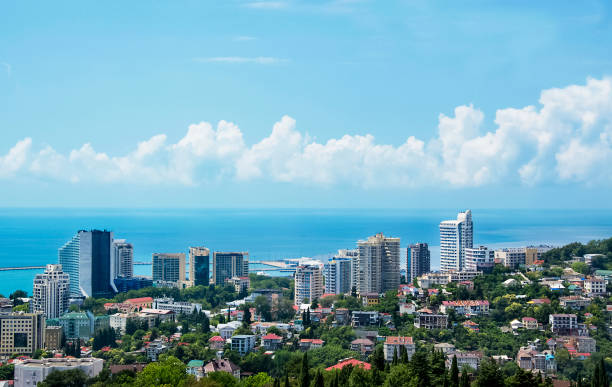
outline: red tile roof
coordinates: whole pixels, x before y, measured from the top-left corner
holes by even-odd
[[[323,344],[324,342],[323,340],[319,339],[301,339],[300,342],[303,343],[308,343],[308,342],[312,344]]]
[[[330,371],[338,369],[341,369],[348,365],[350,365],[354,367],[361,367],[366,370],[370,370],[371,369],[371,365],[370,364],[353,358],[348,358],[350,359],[346,359],[342,360],[335,365],[326,368],[326,371]]]
[[[277,340],[282,339],[282,337],[274,334],[272,333],[271,333],[262,337],[262,340]]]
[[[413,340],[412,337],[392,336],[388,336],[386,339],[385,344],[399,344],[397,345],[413,344]]]
[[[209,342],[225,342],[225,340],[220,336],[212,336],[209,340]]]
[[[128,299],[124,302],[129,303],[142,303],[153,302],[153,298],[151,297],[142,297],[138,298]]]

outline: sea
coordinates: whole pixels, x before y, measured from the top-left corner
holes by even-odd
[[[453,219],[461,209],[396,209],[126,209],[87,209],[61,208],[27,209],[0,209],[0,267],[39,266],[57,262],[58,249],[80,229],[104,229],[113,231],[115,239],[125,239],[134,245],[134,261],[150,262],[152,253],[188,252],[188,246],[205,246],[214,251],[249,251],[252,272],[265,267],[258,261],[270,261],[304,257],[326,260],[339,249],[354,248],[357,241],[378,233],[401,238],[403,264],[405,268],[405,247],[412,243],[425,242],[430,245],[433,269],[439,268],[439,221]],[[576,241],[583,242],[612,236],[612,210],[527,210],[505,209],[472,209],[474,228],[474,244],[496,248],[543,244],[560,245]],[[31,294],[33,277],[43,269],[0,271],[0,294],[6,296],[20,288]],[[151,265],[135,265],[135,275],[151,275]],[[283,275],[279,272],[265,271],[272,275]]]

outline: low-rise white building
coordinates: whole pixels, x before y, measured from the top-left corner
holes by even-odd
[[[15,364],[14,375],[14,387],[34,387],[41,382],[53,371],[63,371],[73,369],[80,369],[90,378],[97,376],[102,371],[104,360],[96,358],[72,358],[68,359],[64,358],[51,358],[47,359],[28,359],[21,363]]]
[[[453,356],[457,356],[457,365],[460,370],[464,367],[469,367],[475,370],[478,370],[483,356],[481,352],[473,351],[475,352],[464,352],[458,351],[451,354],[448,354],[446,364],[448,368],[451,368]]]
[[[590,277],[584,281],[584,290],[587,295],[592,296],[602,296],[606,294],[606,283],[604,279],[600,277]]]
[[[412,337],[395,336],[388,336],[384,344],[384,357],[386,361],[392,361],[395,353],[399,359],[400,353],[400,347],[404,347],[407,351],[408,359],[410,360],[415,351],[415,345],[413,341]]]
[[[174,299],[170,297],[166,297],[162,298],[158,298],[154,299],[152,308],[160,310],[168,310],[172,311],[176,314],[190,314],[196,312],[200,312],[202,309],[202,305],[198,303],[184,302],[174,301]]]
[[[222,338],[226,340],[232,337],[233,334],[235,330],[239,328],[242,324],[241,322],[237,321],[230,321],[229,323],[223,324],[218,324],[217,329],[217,330]]]
[[[249,352],[254,348],[255,344],[255,335],[236,335],[231,338],[231,349],[237,352],[243,356]]]
[[[152,361],[157,361],[159,355],[166,351],[169,347],[163,343],[159,340],[155,340],[147,345],[146,348],[146,353],[148,358]]]

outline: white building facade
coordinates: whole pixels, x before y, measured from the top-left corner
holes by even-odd
[[[316,298],[317,299],[321,298],[324,289],[323,284],[323,275],[320,267],[312,265],[301,265],[296,268],[295,275],[295,294],[294,301],[295,305],[301,305],[306,299],[309,304]]]
[[[31,302],[31,311],[43,313],[45,317],[51,319],[58,318],[66,312],[69,308],[70,286],[70,276],[62,270],[62,265],[56,264],[48,264],[44,273],[36,275],[33,282],[33,290]]]
[[[347,257],[334,257],[327,262],[324,266],[325,289],[325,293],[334,294],[343,294],[351,292],[351,258]]]
[[[459,213],[456,220],[446,220],[441,222],[439,226],[440,232],[440,263],[442,271],[462,271],[465,261],[465,248],[473,248],[473,227],[471,210],[467,210]]]

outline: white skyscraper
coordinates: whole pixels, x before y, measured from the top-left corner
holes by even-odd
[[[294,301],[295,305],[299,305],[306,301],[311,304],[314,299],[319,299],[323,294],[323,276],[320,266],[302,265],[296,268],[295,275],[295,290]]]
[[[465,248],[473,248],[473,226],[471,212],[469,209],[464,212],[460,212],[457,217],[457,220],[445,220],[440,223],[440,263],[442,271],[459,271],[463,269],[465,260]]]
[[[125,239],[117,239],[113,240],[112,251],[112,258],[114,262],[114,270],[115,272],[113,276],[114,278],[119,277],[131,278],[133,275],[133,247],[131,243],[127,243]]]
[[[352,257],[342,254],[347,250],[341,250],[337,255],[330,259],[324,266],[325,290],[326,293],[335,294],[343,294],[351,292],[351,275]]]
[[[33,282],[33,290],[31,304],[31,312],[35,313],[38,312],[43,313],[47,319],[58,318],[67,311],[69,307],[70,287],[70,279],[69,274],[63,272],[62,265],[56,264],[48,264],[44,273],[36,275]]]
[[[374,293],[383,293],[389,290],[397,290],[400,280],[400,238],[394,238],[386,237],[381,233],[374,235],[366,240],[358,241],[358,246],[359,254],[357,258],[357,268],[355,274],[357,278],[357,290],[359,294]]]

